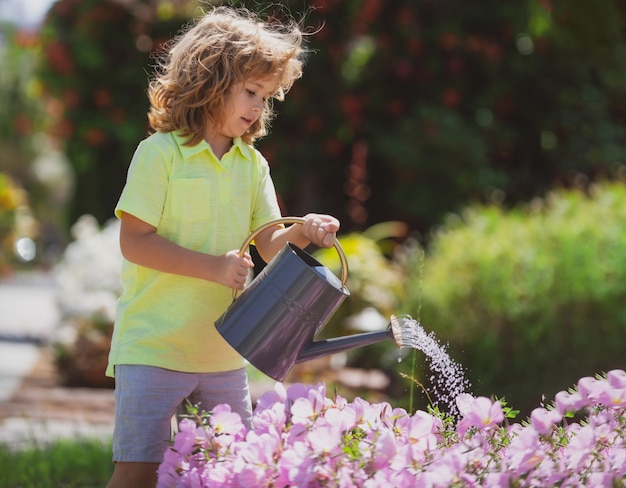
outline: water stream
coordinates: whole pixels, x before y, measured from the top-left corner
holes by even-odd
[[[433,332],[427,333],[419,323],[409,315],[392,316],[391,322],[395,340],[400,349],[409,348],[417,349],[425,354],[432,374],[429,379],[431,388],[430,395],[434,406],[439,406],[443,410],[454,416],[458,416],[459,412],[456,403],[457,397],[464,393],[468,393],[471,386],[470,382],[466,379],[463,368],[448,355],[445,347],[438,341]]]

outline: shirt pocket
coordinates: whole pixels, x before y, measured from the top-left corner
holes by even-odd
[[[206,178],[186,178],[182,179],[175,179],[170,186],[171,198],[171,213],[173,219],[182,223],[192,224],[209,220],[215,214],[217,201],[215,201],[216,195],[212,184],[210,180]]]

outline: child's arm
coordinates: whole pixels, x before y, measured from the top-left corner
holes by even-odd
[[[258,251],[264,261],[269,262],[288,241],[302,248],[312,243],[319,247],[332,247],[336,233],[339,229],[340,225],[338,220],[330,215],[316,214],[308,214],[304,216],[305,222],[301,225],[292,225],[286,228],[282,228],[278,226],[267,229],[259,233],[255,238],[255,244]]]
[[[220,256],[215,256],[186,249],[172,242],[157,234],[155,227],[127,213],[123,213],[121,219],[120,242],[121,250],[124,258],[136,264],[164,272],[198,278],[219,283],[230,288],[242,290],[245,285],[249,268],[253,267],[252,259],[248,253],[240,257],[237,249]]]

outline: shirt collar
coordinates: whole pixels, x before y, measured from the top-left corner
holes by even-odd
[[[173,136],[183,159],[185,160],[189,159],[203,151],[207,151],[213,155],[212,147],[203,139],[195,146],[187,146],[183,144],[189,139],[182,136],[178,132],[174,132]],[[252,160],[251,147],[242,141],[241,137],[237,137],[233,139],[233,145],[235,149],[239,151],[240,155],[249,160]]]

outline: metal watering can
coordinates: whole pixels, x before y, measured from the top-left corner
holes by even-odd
[[[343,301],[350,293],[345,286],[348,276],[347,260],[339,242],[335,239],[333,244],[340,257],[342,269],[340,279],[304,250],[290,243],[286,244],[270,263],[260,272],[238,298],[236,290],[233,291],[233,303],[215,323],[217,330],[231,346],[254,366],[268,376],[282,382],[292,367],[297,363],[379,342],[388,338],[393,339],[399,347],[406,347],[403,340],[405,324],[403,317],[397,319],[393,317],[387,330],[357,334],[331,339],[314,341],[315,337]],[[277,224],[303,224],[304,218],[287,217],[268,222],[252,232],[241,246],[240,255],[244,253],[256,235],[266,229]]]

